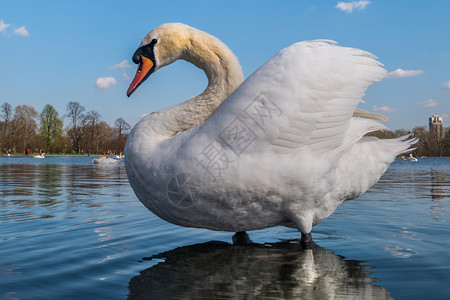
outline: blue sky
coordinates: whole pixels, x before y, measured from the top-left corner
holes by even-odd
[[[98,0],[56,1],[0,0],[0,103],[7,102],[13,106],[25,104],[34,106],[39,113],[46,104],[52,104],[62,116],[69,101],[78,101],[89,110],[96,110],[110,126],[120,116],[133,126],[142,115],[183,101],[201,92],[208,84],[203,72],[188,63],[180,61],[153,74],[130,98],[126,98],[126,91],[136,69],[130,59],[143,37],[152,29],[166,22],[181,22],[211,33],[226,43],[239,59],[246,78],[281,49],[299,41],[315,39],[332,39],[344,46],[357,47],[375,54],[389,72],[388,78],[369,87],[361,108],[386,114],[390,119],[386,124],[392,129],[411,129],[415,126],[427,125],[428,117],[436,113],[444,117],[444,126],[450,126],[450,0],[418,1],[389,1],[385,0],[357,1],[229,1],[145,1],[141,0],[127,1]]]

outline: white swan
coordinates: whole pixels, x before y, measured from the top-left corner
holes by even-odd
[[[372,54],[356,49],[337,46],[334,41],[322,40],[300,42],[282,50],[241,84],[243,77],[238,60],[224,44],[213,36],[183,24],[171,23],[156,28],[145,37],[133,56],[133,61],[138,64],[138,70],[127,92],[129,97],[151,73],[179,59],[185,60],[204,70],[210,82],[203,93],[181,104],[152,113],[141,120],[133,129],[128,138],[125,151],[127,158],[125,164],[129,181],[139,200],[156,215],[172,223],[183,226],[235,232],[252,230],[281,225],[297,228],[302,234],[302,242],[308,244],[312,227],[326,218],[344,201],[360,196],[376,183],[397,155],[407,150],[415,140],[396,139],[382,140],[372,137],[364,137],[367,132],[388,129],[373,119],[384,117],[355,109],[369,85],[383,78],[386,73]]]
[[[92,160],[92,163],[95,164],[117,164],[121,162],[122,161],[121,157],[120,159],[118,159],[114,157],[109,157],[101,156],[100,158],[96,158]]]
[[[412,162],[417,162],[418,160],[416,157],[415,158],[411,152],[409,155],[409,160],[414,161]]]

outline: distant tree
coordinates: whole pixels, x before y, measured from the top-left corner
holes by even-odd
[[[413,132],[413,136],[417,138],[418,138],[418,142],[415,144],[416,150],[415,149],[416,156],[429,156],[429,133],[427,127],[423,126],[414,127]]]
[[[395,136],[394,132],[390,131],[375,131],[367,134],[369,136],[374,136],[381,139],[389,139],[395,137]]]
[[[3,151],[8,149],[11,147],[10,142],[10,137],[12,133],[11,130],[11,125],[12,119],[14,112],[12,107],[9,103],[5,102],[1,105],[0,115],[1,119],[0,122],[0,151]]]
[[[85,120],[85,114],[84,116],[85,107],[78,102],[70,101],[66,107],[66,117],[70,118],[71,125],[67,128],[67,132],[68,138],[72,144],[74,150],[79,153],[81,147],[80,142],[81,144],[81,139],[83,135],[83,128]]]
[[[127,131],[131,128],[130,124],[127,123],[124,119],[120,117],[121,118],[116,119],[115,124],[114,122],[114,126],[118,131],[118,137],[121,141],[123,132]]]
[[[444,149],[444,140],[445,132],[443,127],[439,126],[438,128],[430,129],[428,131],[428,142],[430,154],[435,157],[441,157]]]
[[[113,149],[113,134],[114,130],[107,123],[102,121],[97,126],[98,133],[99,139],[96,141],[99,153],[107,153],[108,151]]]
[[[29,145],[36,147],[37,145],[36,141],[37,139],[37,124],[36,119],[38,114],[34,108],[30,106],[24,105],[18,105],[15,109],[14,117],[12,122],[13,142],[13,151],[16,152],[19,146],[21,151],[27,149]]]
[[[39,117],[40,121],[40,125],[39,130],[41,140],[46,151],[54,151],[59,145],[62,137],[63,131],[63,123],[59,116],[57,112],[51,104],[47,104],[41,112]]]
[[[63,135],[57,146],[57,150],[61,153],[69,153],[71,150],[70,141],[69,141],[67,136],[65,135]]]
[[[450,128],[448,127],[446,128],[444,128],[443,146],[442,156],[449,157],[450,155]]]
[[[411,131],[403,129],[398,129],[393,132],[393,136],[394,138],[397,137],[401,137],[406,136],[411,134]]]
[[[96,111],[94,110],[90,110],[86,115],[84,121],[84,130],[85,146],[91,151],[95,151],[97,154],[99,151],[99,143],[100,145],[99,139],[100,139],[99,135],[99,131],[98,124],[99,124],[101,119],[101,115]],[[106,137],[102,137],[103,139]]]
[[[118,137],[117,144],[116,149],[117,147],[119,152],[123,152],[124,147],[125,145],[125,141],[123,140],[123,136],[124,132],[128,131],[131,127],[124,119],[120,117],[115,121],[114,126],[117,131],[118,135]]]

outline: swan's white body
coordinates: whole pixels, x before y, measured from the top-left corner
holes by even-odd
[[[413,141],[401,139],[385,140],[363,136],[369,132],[387,128],[373,119],[353,117],[356,107],[370,84],[383,78],[386,72],[371,54],[357,49],[341,47],[330,41],[322,40],[297,43],[281,51],[249,77],[228,97],[242,79],[239,65],[233,54],[215,38],[182,24],[169,24],[148,34],[140,46],[147,44],[156,36],[160,39],[154,48],[156,60],[161,56],[163,41],[161,36],[175,27],[179,33],[188,29],[189,39],[202,41],[206,46],[199,45],[159,64],[163,66],[179,58],[187,60],[204,69],[210,84],[204,93],[180,105],[150,114],[139,122],[129,135],[125,150],[127,158],[125,163],[129,181],[140,201],[155,214],[169,222],[183,226],[237,232],[281,225],[298,228],[302,233],[309,233],[312,227],[326,218],[344,201],[360,196],[376,183],[397,155],[408,149]],[[197,62],[195,52],[201,52],[211,44],[221,49],[217,56],[221,59],[211,59],[205,64]]]

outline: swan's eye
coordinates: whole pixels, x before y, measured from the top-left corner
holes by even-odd
[[[154,46],[157,42],[157,41],[158,40],[154,39],[150,42],[150,46]]]
[[[142,70],[142,59],[140,59],[138,66],[137,74],[138,73],[139,74]]]

